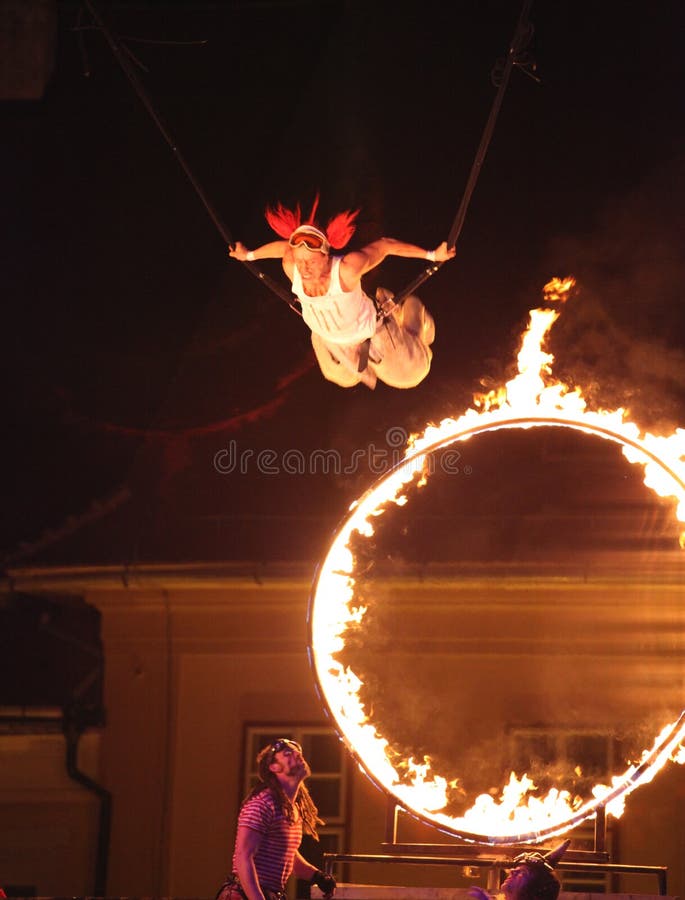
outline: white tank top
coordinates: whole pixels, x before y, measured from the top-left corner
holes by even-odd
[[[333,257],[328,290],[324,296],[311,297],[305,294],[301,276],[295,264],[292,285],[293,292],[301,302],[303,319],[311,330],[329,342],[339,344],[352,344],[359,343],[374,335],[376,330],[376,312],[373,302],[363,291],[360,283],[351,291],[344,291],[340,283],[339,270],[342,257]]]

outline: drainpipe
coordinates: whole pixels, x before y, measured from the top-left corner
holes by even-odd
[[[105,897],[111,828],[111,817],[112,797],[111,792],[78,769],[78,747],[80,738],[84,730],[84,726],[79,715],[80,708],[77,704],[65,707],[63,714],[63,731],[66,742],[66,771],[70,778],[98,796],[100,803],[100,810],[93,897]]]

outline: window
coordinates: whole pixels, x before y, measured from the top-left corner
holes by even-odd
[[[323,864],[323,852],[341,852],[345,843],[347,813],[347,753],[339,738],[329,727],[314,725],[295,725],[291,723],[278,725],[250,725],[246,727],[245,742],[245,765],[242,796],[246,795],[258,780],[255,764],[256,756],[263,747],[279,738],[290,738],[301,744],[305,757],[311,766],[312,774],[307,780],[307,786],[318,808],[320,816],[326,824],[319,829],[319,843],[308,836],[304,836],[301,848],[302,855],[311,863],[321,868]],[[293,878],[288,890],[290,897],[309,897],[309,889],[307,883],[295,882]]]

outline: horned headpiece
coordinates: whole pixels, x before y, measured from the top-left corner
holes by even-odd
[[[572,841],[567,840],[543,856],[538,852],[524,852],[513,859],[513,867],[521,865],[528,865],[532,867],[540,867],[552,872]]]

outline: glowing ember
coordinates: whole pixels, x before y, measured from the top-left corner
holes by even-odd
[[[364,622],[365,608],[354,604],[354,557],[349,545],[354,534],[367,538],[374,534],[373,518],[383,514],[385,504],[403,505],[408,500],[403,490],[413,482],[420,485],[427,477],[426,456],[455,442],[490,431],[548,426],[569,428],[619,443],[626,458],[644,468],[644,483],[659,496],[675,498],[677,520],[685,523],[685,430],[679,429],[667,437],[641,433],[637,425],[627,420],[626,410],[589,410],[579,389],[572,390],[552,377],[553,356],[544,349],[544,341],[560,311],[536,308],[531,314],[518,356],[518,374],[501,388],[476,398],[474,406],[457,419],[447,419],[412,438],[403,461],[354,503],[319,570],[310,605],[310,652],[321,691],[347,744],[373,781],[413,814],[447,832],[467,840],[485,843],[534,843],[562,833],[594,815],[601,805],[612,815],[621,815],[627,795],[651,779],[668,760],[685,763],[685,711],[676,722],[666,725],[648,750],[610,785],[596,785],[589,800],[571,796],[570,792],[554,789],[541,798],[533,793],[537,788],[529,776],[512,773],[497,802],[490,794],[478,797],[470,810],[458,818],[446,814],[449,788],[455,785],[431,770],[430,760],[396,760],[388,751],[388,742],[369,720],[360,696],[361,680],[335,657],[344,648],[347,629]],[[564,302],[573,286],[573,279],[554,279],[544,289],[545,302]]]

